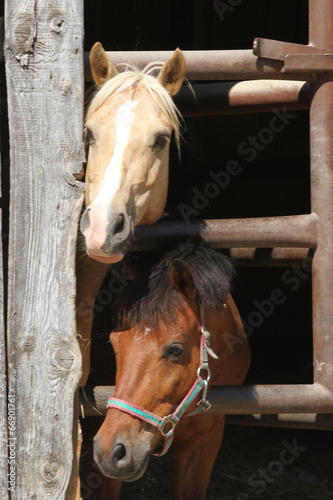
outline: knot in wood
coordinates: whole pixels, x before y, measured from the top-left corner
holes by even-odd
[[[53,358],[53,362],[56,368],[62,371],[68,372],[72,367],[74,363],[75,357],[73,352],[70,348],[70,345],[66,344],[59,345],[55,347],[52,357]]]
[[[41,472],[43,480],[49,485],[55,486],[58,483],[63,471],[61,470],[63,469],[56,457],[52,456],[42,465],[42,467]]]
[[[51,30],[58,34],[60,34],[62,30],[64,22],[65,22],[64,19],[57,17],[53,19],[51,23]]]

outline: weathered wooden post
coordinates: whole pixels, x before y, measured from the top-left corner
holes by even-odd
[[[11,485],[6,481],[10,480],[8,465],[7,430],[7,424],[10,424],[11,420],[11,408],[6,405],[8,405],[7,394],[6,366],[5,357],[5,334],[4,323],[3,284],[2,261],[2,240],[0,237],[0,324],[0,497],[6,500],[9,498],[8,488]],[[3,43],[3,36],[4,30],[3,17],[0,17],[0,61],[2,61],[3,53],[2,47]],[[0,68],[0,95],[1,98],[0,105],[2,109],[3,97],[2,93],[3,87],[1,84],[1,80],[3,77],[3,73]],[[2,209],[0,209],[0,231],[2,231]],[[0,108],[1,118],[0,126],[2,129],[3,110]],[[0,139],[0,153],[1,151],[1,137]],[[0,154],[0,168],[2,167]]]
[[[11,176],[8,307],[9,392],[15,405],[16,426],[15,445],[15,483],[10,499],[59,500],[72,497],[67,490],[75,455],[72,439],[74,391],[80,375],[80,356],[76,338],[74,303],[75,295],[74,261],[78,218],[82,201],[82,187],[73,179],[73,173],[80,171],[83,158],[82,136],[83,78],[83,1],[77,0],[7,0],[5,16],[5,52],[10,134]]]

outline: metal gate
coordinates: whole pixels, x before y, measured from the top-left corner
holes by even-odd
[[[309,0],[309,45],[302,45],[258,38],[254,41],[253,50],[217,51],[185,51],[187,66],[187,78],[195,80],[257,80],[241,82],[232,93],[230,83],[209,88],[217,93],[213,105],[205,100],[205,90],[201,96],[202,108],[189,107],[185,96],[179,100],[179,106],[184,115],[199,114],[204,110],[206,114],[241,113],[251,111],[265,111],[274,105],[277,109],[310,109],[311,213],[292,216],[237,219],[220,219],[189,223],[161,223],[137,229],[136,237],[141,250],[158,248],[165,238],[176,238],[179,234],[192,236],[200,233],[204,240],[216,248],[229,248],[239,257],[252,257],[254,248],[272,248],[269,261],[307,261],[312,263],[313,330],[313,384],[226,386],[212,388],[209,396],[212,403],[211,412],[238,415],[237,421],[243,423],[258,423],[262,425],[281,425],[321,428],[333,428],[333,399],[332,395],[333,377],[333,166],[333,0]],[[113,52],[109,55],[114,63],[133,63],[141,67],[154,60],[164,60],[172,53],[166,52]],[[94,406],[104,411],[106,400],[113,388],[96,387],[87,389]],[[83,397],[82,404],[86,415],[92,414],[90,406]],[[88,62],[86,57],[86,79],[90,79]],[[266,79],[273,80],[268,86]]]

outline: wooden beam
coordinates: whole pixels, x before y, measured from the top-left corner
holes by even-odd
[[[0,455],[0,497],[6,500],[9,498],[11,476],[7,475],[11,472],[10,468],[11,464],[8,464],[8,452],[11,453],[11,449],[6,446],[12,442],[7,439],[7,425],[8,427],[8,438],[15,422],[12,412],[13,408],[8,406],[7,392],[6,359],[6,348],[4,320],[4,296],[3,263],[2,238],[0,238],[0,448],[2,451]],[[3,128],[5,120],[4,107],[5,96],[4,73],[4,67],[0,65],[0,129],[1,133],[0,142],[0,169],[1,173],[0,184],[0,196],[2,196],[2,189],[1,182],[3,178],[3,156],[4,152],[3,143],[4,137]],[[0,63],[3,59],[4,25],[4,18],[0,16]],[[3,226],[3,210],[1,207],[0,214],[0,231],[2,234]],[[1,205],[3,208],[3,201],[1,198]],[[1,16],[4,14],[1,9]]]
[[[6,23],[5,50],[11,153],[11,189],[10,212],[8,310],[9,391],[16,399],[16,488],[11,497],[17,499],[29,498],[55,500],[65,499],[74,461],[72,434],[74,392],[80,376],[81,362],[76,336],[74,303],[75,295],[74,266],[78,218],[82,202],[82,188],[75,181],[72,174],[80,171],[83,158],[82,132],[83,114],[83,5],[81,0],[53,0],[37,2],[30,0],[7,0],[6,5]]]
[[[10,394],[7,395],[6,357],[5,355],[6,349],[5,337],[4,316],[3,278],[2,265],[3,260],[2,249],[2,243],[0,238],[0,447],[2,451],[0,455],[0,496],[5,500],[9,498],[9,491],[12,491],[12,486],[15,486],[15,478],[11,469],[12,463],[7,461],[16,458],[13,454],[13,445],[15,442],[12,438],[11,432],[15,429],[15,424],[16,406],[15,401],[10,399]],[[0,210],[0,233],[2,229],[2,210]]]

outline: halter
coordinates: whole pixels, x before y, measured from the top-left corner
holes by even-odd
[[[207,411],[211,406],[210,402],[206,399],[210,377],[209,360],[208,355],[218,360],[218,356],[213,351],[210,346],[211,342],[211,334],[205,327],[203,317],[203,312],[201,306],[199,305],[201,323],[200,352],[200,364],[197,371],[197,378],[189,391],[182,401],[173,413],[165,416],[161,417],[142,408],[120,399],[111,397],[108,401],[107,408],[122,411],[130,415],[141,419],[155,427],[159,430],[164,438],[164,442],[162,450],[154,455],[159,457],[165,454],[169,449],[173,441],[175,428],[182,416],[190,416],[199,414]],[[187,409],[199,394],[201,394],[201,398],[197,404],[197,406],[192,412],[187,412]]]

